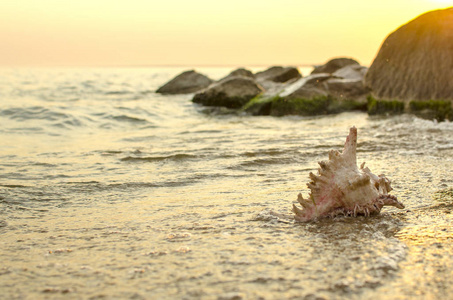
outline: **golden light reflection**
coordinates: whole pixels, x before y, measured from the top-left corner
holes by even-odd
[[[410,245],[424,245],[438,243],[444,244],[445,243],[453,243],[453,231],[450,226],[446,225],[440,226],[418,225],[414,225],[403,229],[396,234],[396,237]]]

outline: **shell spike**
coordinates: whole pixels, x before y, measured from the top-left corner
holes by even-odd
[[[342,154],[345,159],[352,163],[356,164],[356,157],[357,137],[357,128],[355,127],[351,127],[350,130],[349,134],[346,140]]]
[[[309,199],[304,199],[301,193],[299,193],[298,196],[297,200],[302,207],[304,208],[308,208],[308,207],[313,205],[312,201]]]
[[[333,160],[338,158],[340,155],[339,151],[335,150],[331,150],[329,153],[329,160]]]
[[[305,202],[305,200],[302,195],[303,194],[299,193],[297,198],[297,202],[298,201],[300,205],[304,206]]]
[[[330,168],[327,162],[326,161],[322,161],[318,162],[319,166],[320,164],[321,170],[325,170],[325,171],[330,169]]]
[[[311,171],[309,174],[310,179],[314,182],[316,183],[320,178],[313,173]]]
[[[292,210],[296,215],[301,216],[305,213],[302,212],[304,211],[298,208],[293,204],[293,206]]]

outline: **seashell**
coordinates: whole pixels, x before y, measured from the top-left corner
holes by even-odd
[[[324,217],[334,217],[339,215],[350,216],[354,216],[363,215],[367,216],[379,214],[383,206],[393,206],[403,210],[404,205],[398,201],[396,197],[388,194],[392,190],[391,185],[391,181],[383,175],[378,176],[372,173],[368,167],[364,163],[358,168],[356,163],[357,129],[352,127],[346,140],[342,153],[335,150],[329,151],[329,160],[319,162],[318,174],[316,175],[310,172],[309,176],[311,180],[307,185],[311,192],[306,200],[299,192],[297,200],[302,207],[302,210],[293,204],[294,217],[296,221],[305,222]]]

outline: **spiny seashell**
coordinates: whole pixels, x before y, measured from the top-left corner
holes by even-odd
[[[364,167],[364,162],[359,169],[356,163],[357,129],[352,127],[345,143],[342,153],[335,150],[329,151],[329,160],[319,162],[318,176],[310,172],[309,176],[311,180],[307,185],[311,192],[308,199],[304,199],[300,193],[298,196],[298,201],[303,209],[300,209],[293,204],[293,211],[295,214],[295,221],[304,222],[323,217],[334,217],[338,215],[351,216],[363,215],[368,216],[375,214],[379,214],[383,206],[394,206],[403,210],[404,205],[398,201],[396,197],[388,194],[392,189],[390,185],[391,181],[383,175],[375,176],[368,167]]]

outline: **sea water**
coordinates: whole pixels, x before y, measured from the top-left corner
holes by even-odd
[[[373,118],[361,112],[315,117],[255,117],[229,111],[206,109],[191,102],[192,95],[158,95],[155,89],[186,69],[180,68],[35,69],[1,69],[0,74],[0,299],[372,299],[436,299],[453,297],[453,237],[451,209],[453,205],[453,123],[439,123],[406,115]],[[351,125],[358,128],[358,164],[364,162],[376,174],[384,173],[392,182],[394,195],[407,207],[403,210],[384,208],[380,216],[330,219],[304,224],[277,217],[272,213],[289,214],[299,192],[308,195],[308,172],[316,172],[319,160],[326,160],[330,149],[341,150]],[[233,70],[229,68],[197,69],[214,79],[220,79]]]

